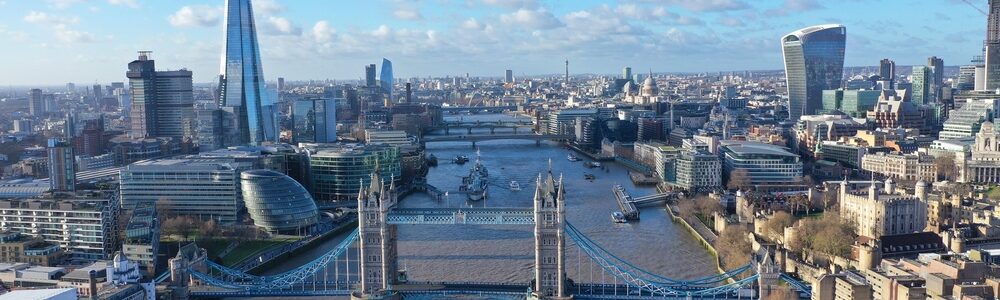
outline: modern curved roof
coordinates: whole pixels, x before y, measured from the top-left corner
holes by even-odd
[[[785,35],[785,37],[791,36],[795,36],[800,38],[804,35],[819,31],[831,29],[836,28],[847,28],[841,24],[824,24],[822,25],[816,25],[800,29],[792,32]]]

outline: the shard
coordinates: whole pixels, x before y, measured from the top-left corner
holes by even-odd
[[[227,0],[225,7],[225,44],[222,55],[219,94],[220,105],[235,114],[235,128],[239,135],[236,142],[242,144],[259,145],[265,141],[275,141],[276,133],[272,110],[273,106],[267,98],[266,85],[263,74],[251,0]]]

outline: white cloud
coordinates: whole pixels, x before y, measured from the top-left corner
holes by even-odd
[[[26,22],[38,24],[75,24],[80,20],[76,17],[64,17],[43,12],[31,11],[22,19]]]
[[[219,23],[222,13],[222,9],[219,7],[215,7],[203,5],[197,5],[193,6],[186,6],[182,7],[172,15],[168,16],[168,21],[172,26],[179,27],[210,26],[214,26]]]
[[[63,42],[68,43],[89,42],[93,42],[97,40],[94,35],[87,32],[74,30],[69,28],[64,24],[59,24],[55,26],[55,35],[57,39]]]
[[[328,43],[334,39],[335,30],[331,27],[327,21],[319,21],[313,26],[312,31],[312,35],[316,42],[321,43]]]
[[[419,11],[411,9],[398,9],[393,12],[394,16],[399,19],[404,20],[414,21],[423,19],[423,17]]]
[[[535,8],[539,5],[537,0],[483,0],[482,2],[488,5],[507,8],[515,9],[528,8]]]
[[[501,22],[512,25],[521,26],[531,30],[548,29],[559,27],[563,25],[556,17],[549,12],[543,9],[533,10],[524,9],[522,8],[512,13],[499,15]]]
[[[46,1],[50,6],[55,8],[62,9],[67,8],[76,4],[82,3],[86,1],[84,0],[46,0]]]
[[[272,15],[283,12],[286,8],[275,0],[257,0],[253,2],[253,7],[255,12],[260,13],[264,15]]]
[[[264,28],[263,33],[275,35],[299,35],[302,33],[302,29],[292,23],[287,19],[283,17],[268,16],[264,24]]]
[[[125,6],[132,8],[138,8],[139,6],[137,0],[107,0],[108,3],[112,5],[116,5]]]

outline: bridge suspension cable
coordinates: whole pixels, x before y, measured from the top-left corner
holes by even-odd
[[[625,282],[630,285],[635,286],[652,294],[666,296],[673,295],[696,296],[705,296],[727,294],[754,283],[758,276],[756,273],[743,279],[719,286],[711,285],[732,279],[739,274],[752,269],[749,264],[725,273],[693,280],[677,280],[658,275],[642,269],[612,254],[595,242],[589,239],[571,224],[566,222],[566,234],[597,264],[609,274]]]
[[[205,262],[209,270],[208,274],[189,268],[189,273],[209,285],[231,289],[256,290],[283,289],[299,283],[327,266],[338,257],[346,252],[357,239],[359,234],[356,229],[342,241],[331,251],[297,268],[278,274],[267,276],[258,276],[234,269],[209,261]],[[217,278],[214,274],[220,275],[224,278]]]

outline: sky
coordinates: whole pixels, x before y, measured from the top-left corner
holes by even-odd
[[[515,76],[563,73],[564,60],[570,60],[570,73],[618,74],[625,65],[638,72],[707,72],[740,70],[774,70],[783,68],[779,40],[782,35],[810,25],[837,23],[847,26],[846,66],[875,66],[881,58],[892,58],[900,65],[925,64],[928,56],[937,55],[948,65],[962,65],[980,53],[986,25],[986,0],[889,0],[562,0],[253,0],[265,76],[268,80],[357,79],[364,77],[364,65],[391,59],[396,78],[439,76],[502,76],[505,69],[513,69]],[[135,59],[137,50],[151,50],[158,69],[192,69],[196,82],[213,82],[218,75],[222,43],[223,0],[0,0],[0,86],[83,84],[123,81],[127,63]]]

